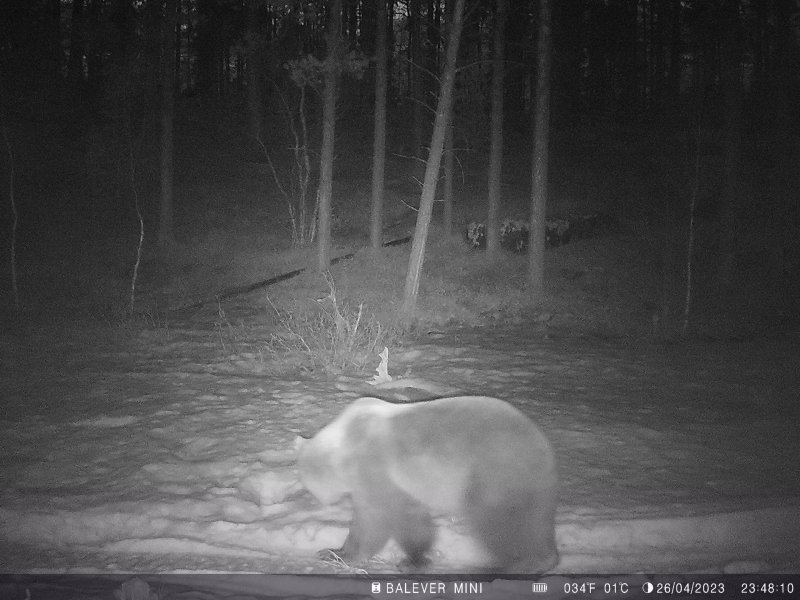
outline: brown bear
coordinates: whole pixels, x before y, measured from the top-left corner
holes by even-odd
[[[436,533],[431,515],[447,515],[465,518],[473,534],[493,559],[490,570],[518,573],[541,573],[552,569],[559,562],[553,529],[558,495],[557,465],[551,445],[539,428],[524,414],[506,402],[485,396],[463,396],[409,404],[392,404],[376,398],[360,398],[312,438],[299,443],[298,468],[303,485],[322,503],[330,504],[350,495],[355,513],[343,548],[333,551],[346,561],[365,561],[380,551],[391,537],[401,546],[413,568],[424,566]]]

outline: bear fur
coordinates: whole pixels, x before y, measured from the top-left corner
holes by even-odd
[[[413,568],[423,566],[436,534],[432,515],[464,517],[475,537],[494,559],[489,569],[517,573],[541,573],[552,569],[559,562],[553,529],[558,498],[558,477],[554,453],[548,439],[530,419],[508,403],[491,397],[464,396],[400,405],[373,398],[361,398],[346,408],[338,417],[299,447],[298,468],[302,484],[322,503],[331,504],[349,495],[354,511],[349,533],[341,549],[333,551],[346,561],[366,561],[380,551],[391,537],[401,546]]]

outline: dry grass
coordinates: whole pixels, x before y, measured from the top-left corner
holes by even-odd
[[[270,300],[279,328],[266,343],[267,349],[277,360],[301,356],[309,370],[331,372],[353,371],[362,372],[384,346],[393,345],[399,331],[391,326],[383,325],[372,313],[368,313],[363,302],[356,307],[337,298],[337,290],[332,276],[328,273],[324,276],[328,287],[328,295],[317,300],[315,309],[290,311],[278,309]]]

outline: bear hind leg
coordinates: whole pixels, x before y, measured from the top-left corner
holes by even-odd
[[[501,499],[495,498],[489,502],[474,490],[468,497],[467,517],[478,540],[484,544],[494,560],[493,569],[509,573],[540,573],[548,571],[556,566],[559,559],[555,544],[554,525],[557,496],[555,489],[541,488],[507,492]]]
[[[407,496],[403,495],[398,497],[397,505],[393,516],[392,535],[407,556],[406,564],[415,570],[425,565],[429,562],[427,554],[433,545],[436,531],[435,526],[429,512],[426,507]]]

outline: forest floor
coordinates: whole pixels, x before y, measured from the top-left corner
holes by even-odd
[[[349,517],[347,506],[321,507],[297,490],[292,437],[315,432],[352,400],[371,391],[367,383],[379,357],[365,357],[363,370],[315,367],[307,352],[291,352],[274,341],[286,326],[273,309],[286,297],[314,302],[325,296],[326,282],[310,274],[194,311],[113,324],[26,322],[5,329],[0,348],[0,394],[3,399],[0,511],[2,526],[1,571],[112,571],[339,572],[350,568],[319,562],[314,551],[341,543]],[[422,310],[445,317],[405,336],[387,335],[390,374],[456,393],[490,395],[509,400],[539,423],[557,448],[563,486],[558,518],[559,572],[715,571],[729,568],[765,571],[799,569],[800,479],[798,461],[798,331],[739,333],[736,337],[671,339],[652,331],[649,312],[593,300],[626,291],[611,281],[633,270],[613,266],[631,240],[616,235],[585,240],[548,251],[548,266],[553,286],[575,286],[561,303],[556,293],[542,312],[501,317],[510,294],[425,292]],[[396,274],[391,261],[407,257],[408,248],[396,248],[379,259],[361,255],[332,269],[344,312],[357,280],[375,290],[374,273]],[[433,568],[440,572],[469,570],[477,556],[465,533],[449,522],[442,525]],[[490,280],[484,254],[434,244],[431,262],[450,265],[435,272],[458,276],[459,257],[471,257],[484,285]],[[363,567],[372,572],[394,572],[397,558],[390,547],[377,563]],[[488,321],[489,325],[457,324],[458,310]],[[472,305],[492,296],[499,305],[483,316]],[[616,326],[627,319],[640,335]],[[612,322],[601,327],[598,311]]]

